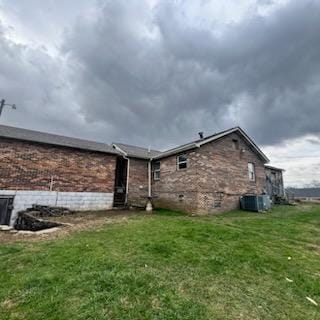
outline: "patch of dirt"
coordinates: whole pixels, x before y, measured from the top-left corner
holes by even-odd
[[[13,301],[11,299],[7,299],[3,301],[2,304],[3,307],[9,309],[13,307],[14,305]]]
[[[18,231],[14,230],[13,232],[0,232],[0,243],[7,243],[27,241],[36,241],[56,239],[64,237],[72,233],[84,230],[98,229],[107,224],[126,222],[131,217],[138,215],[144,215],[146,211],[118,210],[106,210],[102,211],[87,211],[77,212],[73,214],[59,217],[45,217],[46,220],[58,222],[65,224],[61,227],[58,227],[56,231],[52,232],[40,232]]]
[[[305,247],[309,250],[315,252],[318,254],[320,254],[320,246],[315,244],[309,244]]]

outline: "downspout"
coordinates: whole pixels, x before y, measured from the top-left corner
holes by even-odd
[[[126,196],[125,203],[127,206],[128,202],[128,198],[129,186],[129,181],[130,165],[130,159],[123,155],[123,158],[127,160],[128,161],[127,168],[126,186]]]
[[[152,195],[151,188],[151,160],[153,159],[150,159],[148,163],[148,196],[150,199]]]
[[[151,197],[152,197],[151,188],[151,160],[153,159],[149,159],[148,166],[148,198],[146,206],[146,211],[148,212],[152,212],[153,208]]]

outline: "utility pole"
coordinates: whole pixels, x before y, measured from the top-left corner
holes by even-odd
[[[2,99],[0,102],[0,118],[4,107],[6,106],[10,106],[12,109],[16,109],[16,105],[14,104],[7,104],[5,103],[5,99]]]

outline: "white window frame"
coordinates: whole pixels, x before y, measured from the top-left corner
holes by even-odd
[[[177,156],[177,170],[186,170],[188,167],[188,155],[186,154],[181,154]],[[183,156],[187,157],[186,158],[186,160],[184,160],[180,161],[180,157]],[[184,164],[187,166],[184,168],[180,168],[181,163],[182,164]]]
[[[248,165],[248,175],[249,181],[256,181],[255,168],[255,164],[253,162],[249,162]]]
[[[160,180],[160,173],[161,167],[161,163],[160,161],[156,161],[155,163],[154,161],[153,168],[153,180]],[[155,169],[155,164],[159,164],[159,169]]]

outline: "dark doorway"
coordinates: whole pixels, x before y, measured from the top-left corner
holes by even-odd
[[[14,197],[0,196],[0,225],[8,225],[10,224],[10,220],[13,207],[13,203]]]
[[[126,191],[127,177],[128,162],[126,159],[118,157],[117,160],[116,168],[115,183],[114,198],[114,202],[113,206],[116,207],[125,207],[126,203],[126,195],[127,189]]]

